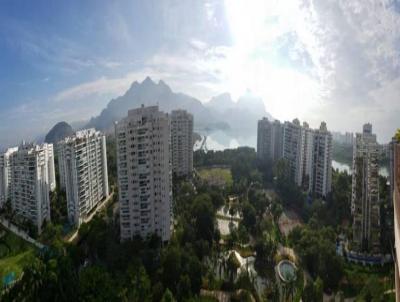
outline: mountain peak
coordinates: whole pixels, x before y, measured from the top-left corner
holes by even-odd
[[[56,124],[49,132],[46,136],[45,138],[45,142],[48,143],[52,143],[54,144],[58,142],[68,136],[72,135],[74,131],[73,130],[71,126],[67,123],[63,121]]]
[[[155,85],[155,82],[149,77],[151,76],[147,76],[143,82],[142,81],[142,85],[151,85],[149,84]]]

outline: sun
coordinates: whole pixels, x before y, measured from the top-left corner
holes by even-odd
[[[226,0],[225,5],[226,13],[233,42],[232,46],[227,53],[225,62],[222,67],[225,84],[235,98],[241,95],[247,90],[263,98],[267,110],[276,118],[284,120],[290,120],[296,117],[305,118],[319,102],[320,92],[320,84],[307,70],[303,70],[291,62],[290,58],[286,57],[279,52],[281,38],[289,34],[296,35],[297,39],[301,39],[297,32],[304,33],[307,29],[302,21],[301,10],[293,3],[297,2],[284,0],[276,1],[255,0],[251,1],[236,0],[232,1]]]

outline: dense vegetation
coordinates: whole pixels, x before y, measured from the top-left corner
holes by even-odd
[[[47,226],[41,238],[49,247],[36,253],[25,267],[21,280],[3,294],[2,301],[217,301],[212,296],[215,290],[229,293],[231,301],[276,301],[281,295],[274,268],[281,259],[289,259],[297,264],[297,278],[286,286],[284,297],[289,300],[322,301],[323,292],[340,292],[343,297],[356,297],[361,301],[387,301],[390,297],[382,293],[391,288],[391,268],[387,267],[366,271],[358,266],[349,264],[336,254],[336,242],[339,235],[348,235],[351,223],[350,210],[351,175],[333,171],[333,193],[324,200],[306,194],[292,182],[286,162],[280,161],[274,165],[258,161],[253,148],[239,148],[234,150],[202,152],[197,150],[194,155],[195,166],[200,171],[192,180],[174,179],[173,193],[174,233],[169,243],[164,245],[156,235],[144,240],[138,238],[122,244],[119,240],[119,220],[115,195],[112,203],[90,222],[80,227],[77,243],[66,243],[63,239],[63,230],[61,226],[65,221],[65,212],[56,206],[57,222]],[[302,222],[286,236],[280,230],[281,219],[285,211],[294,211]],[[388,216],[391,210],[386,186],[381,186],[382,210],[384,214],[382,233],[391,239]],[[112,186],[116,186],[115,142],[109,139],[108,146],[109,175]],[[256,275],[249,270],[242,270],[237,254],[244,259],[253,259]],[[229,222],[229,234],[222,234],[218,226],[223,221]],[[62,192],[56,192],[53,202],[62,205],[65,201]],[[213,180],[219,177],[221,181],[209,181],[210,175]],[[206,290],[208,294],[200,294],[201,289]],[[264,286],[259,287],[260,277]]]

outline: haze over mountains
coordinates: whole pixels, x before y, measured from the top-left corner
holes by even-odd
[[[106,131],[112,131],[114,122],[119,120],[127,115],[128,110],[139,107],[143,104],[146,106],[153,105],[159,105],[160,109],[164,111],[169,112],[175,109],[184,109],[193,114],[195,122],[195,129],[206,130],[237,130],[256,131],[257,120],[264,116],[272,117],[265,111],[264,102],[260,99],[247,95],[234,102],[228,93],[222,94],[213,98],[207,103],[204,104],[197,99],[185,94],[173,92],[169,86],[161,80],[156,84],[149,76],[141,83],[135,81],[125,94],[110,101],[105,109],[103,109],[99,116],[92,118],[85,127],[94,127],[99,130]]]

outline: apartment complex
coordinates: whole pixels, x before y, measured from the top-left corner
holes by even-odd
[[[191,176],[193,171],[193,115],[184,110],[175,110],[171,112],[171,141],[172,163],[172,169],[173,173],[177,176]]]
[[[312,162],[310,187],[310,191],[319,196],[326,196],[331,192],[332,180],[332,135],[327,129],[326,123],[322,122],[319,129],[313,130],[312,151]]]
[[[101,201],[108,197],[109,193],[106,147],[106,139],[104,135],[94,129],[86,129],[88,130],[77,131],[74,135],[59,142],[57,147],[58,153],[58,161],[60,176],[60,187],[66,190],[68,216],[70,223],[78,226],[85,221],[90,214],[97,206]]]
[[[322,122],[319,129],[311,129],[305,121],[302,126],[298,119],[282,124],[278,121],[271,122],[266,117],[258,121],[257,144],[257,154],[258,158],[275,162],[282,158],[288,163],[293,181],[306,191],[321,197],[325,197],[331,192],[332,172],[332,135],[327,129],[326,123]]]
[[[305,155],[304,152],[304,132],[302,127],[298,119],[296,119],[291,122],[286,121],[283,126],[283,158],[288,162],[290,169],[291,176],[294,181],[298,186],[302,186],[303,178],[303,159]]]
[[[351,207],[353,218],[353,237],[351,249],[358,252],[370,252],[375,253],[379,252],[380,242],[380,223],[379,200],[379,183],[378,148],[376,135],[372,133],[372,124],[364,124],[362,133],[357,133],[354,144],[353,153],[352,195],[351,203]]]
[[[53,144],[45,144],[41,145],[27,144],[23,143],[16,151],[12,153],[9,159],[11,173],[10,174],[10,182],[9,191],[12,209],[21,217],[30,221],[37,227],[40,234],[42,225],[45,220],[50,221],[50,191],[54,190],[56,185],[55,178]]]
[[[270,121],[265,117],[258,121],[257,136],[257,157],[260,159],[274,162],[282,158],[283,136],[283,127],[281,123],[277,120],[273,121],[274,122]]]
[[[303,125],[301,137],[302,151],[301,149],[302,154],[301,156],[302,160],[301,165],[301,174],[302,172],[301,181],[301,185],[303,189],[309,191],[312,186],[312,180],[313,173],[312,173],[314,165],[313,149],[314,145],[314,130],[309,127],[308,123],[304,122],[303,121]]]
[[[170,121],[168,115],[158,110],[158,106],[143,107],[129,111],[127,116],[115,125],[115,130],[117,142],[117,157],[118,173],[120,216],[121,240],[131,239],[135,236],[146,237],[154,233],[160,236],[163,241],[169,240],[171,233],[172,207],[172,175],[170,141]]]
[[[354,134],[350,132],[346,132],[343,134],[339,132],[332,132],[332,135],[333,141],[343,144],[349,145],[353,145],[354,138]]]
[[[393,139],[391,143],[391,164],[390,169],[391,173],[391,196],[393,197],[394,221],[395,247],[395,257],[394,261],[395,267],[395,277],[396,297],[396,301],[400,301],[400,273],[399,269],[400,251],[400,130],[397,135]]]
[[[10,156],[19,149],[16,147],[14,148],[10,148],[5,151],[5,152],[0,154],[0,208],[3,207],[4,203],[8,200],[10,199],[10,190],[9,190],[11,182],[11,171]]]

